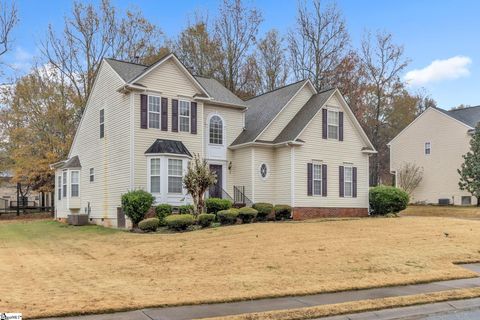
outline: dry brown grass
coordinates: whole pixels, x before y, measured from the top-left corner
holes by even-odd
[[[266,297],[304,294],[414,283],[473,276],[474,273],[452,264],[454,261],[480,261],[480,221],[440,218],[406,218],[384,218],[337,221],[318,221],[275,223],[262,223],[218,228],[178,234],[135,234],[96,227],[69,227],[52,222],[35,222],[12,224],[0,224],[0,281],[0,310],[23,312],[26,317],[103,312],[155,306],[227,301]]]
[[[448,217],[462,218],[473,219],[480,219],[480,207],[470,206],[449,206],[419,205],[409,206],[405,211],[402,211],[401,215],[406,216],[425,216]]]

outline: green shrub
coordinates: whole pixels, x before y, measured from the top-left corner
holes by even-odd
[[[217,217],[220,223],[223,224],[235,224],[240,210],[232,208],[231,209],[218,211],[217,213]]]
[[[227,199],[214,198],[210,198],[205,201],[205,203],[207,212],[217,214],[219,211],[226,210],[230,209],[232,207],[232,203],[231,201]]]
[[[199,225],[203,227],[209,227],[211,224],[215,219],[215,214],[203,213],[205,214],[200,214],[197,219]]]
[[[257,220],[264,221],[262,220],[266,220],[267,216],[273,212],[273,205],[269,203],[256,203],[252,205],[252,208],[258,211],[257,218]]]
[[[182,205],[178,207],[178,213],[181,214],[193,214],[194,212],[194,206],[192,205]]]
[[[409,201],[409,197],[407,193],[401,189],[389,186],[384,186],[383,185],[379,186],[370,188],[369,195],[369,201],[372,214],[377,215],[385,215],[391,213],[397,213],[403,210],[407,207]]]
[[[163,225],[165,217],[172,214],[172,206],[168,204],[159,204],[155,209],[156,214],[159,220],[161,225]]]
[[[290,206],[288,205],[275,205],[274,210],[275,212],[275,216],[276,220],[290,219],[291,217],[291,212],[292,210]]]
[[[158,218],[149,218],[141,221],[138,224],[139,229],[143,230],[144,231],[150,231],[155,232],[157,229],[159,225],[160,221]]]
[[[238,210],[238,219],[239,217],[242,221],[242,223],[250,223],[251,221],[257,217],[258,211],[255,209],[248,207],[243,207]]]
[[[122,209],[125,215],[130,218],[132,222],[134,227],[136,227],[140,221],[144,219],[145,215],[152,205],[155,199],[153,195],[145,191],[141,190],[133,190],[135,191],[130,191],[122,195],[121,199]]]
[[[184,230],[195,223],[195,219],[194,219],[193,215],[187,214],[173,214],[168,216],[164,219],[164,220],[167,227],[174,230]]]

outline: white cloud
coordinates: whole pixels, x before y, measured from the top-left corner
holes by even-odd
[[[405,76],[405,81],[412,86],[419,86],[434,82],[436,82],[444,80],[455,79],[462,77],[468,76],[470,73],[469,67],[472,61],[469,57],[463,56],[455,56],[451,58],[443,60],[435,60],[428,66],[422,69],[416,69],[408,72]]]
[[[13,53],[10,65],[15,71],[23,72],[23,73],[27,72],[31,69],[34,56],[33,54],[32,54],[20,47],[17,47]]]

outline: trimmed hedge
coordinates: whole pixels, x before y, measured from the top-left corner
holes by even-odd
[[[276,221],[277,220],[291,219],[291,212],[292,210],[290,206],[288,205],[276,205],[274,208]]]
[[[181,214],[193,214],[194,212],[194,206],[192,205],[182,205],[178,207],[178,213]]]
[[[217,213],[217,217],[220,223],[225,225],[226,224],[235,224],[239,213],[239,210],[237,209],[232,208],[232,209],[218,211]]]
[[[258,212],[257,210],[249,207],[243,207],[238,210],[238,219],[239,217],[242,221],[242,223],[249,223],[253,221],[257,216]]]
[[[148,192],[141,190],[133,190],[135,191],[130,191],[122,195],[121,200],[122,209],[125,215],[130,218],[132,222],[134,227],[137,226],[140,221],[144,219],[145,215],[148,211],[152,205],[155,200],[154,196]]]
[[[160,221],[158,218],[149,218],[141,221],[138,224],[139,229],[143,230],[144,231],[150,231],[155,232],[157,229],[159,225]]]
[[[167,216],[164,220],[167,227],[174,230],[184,230],[195,223],[195,219],[193,215],[187,214],[174,214]]]
[[[219,211],[226,210],[230,209],[232,207],[232,203],[231,201],[227,199],[215,198],[210,198],[205,201],[205,203],[207,212],[217,214]]]
[[[268,216],[268,215],[272,213],[274,209],[273,205],[269,203],[256,203],[252,205],[252,208],[258,211],[258,213],[256,219],[260,221],[266,220]]]
[[[168,204],[159,204],[155,209],[156,214],[161,224],[162,224],[163,226],[165,217],[172,214],[172,206]]]
[[[389,186],[384,186],[383,185],[379,186],[370,188],[369,195],[369,201],[372,214],[377,215],[385,215],[391,213],[397,213],[403,210],[407,207],[409,201],[409,197],[407,193],[401,189]]]
[[[202,214],[198,215],[197,221],[199,225],[205,228],[205,227],[209,227],[211,224],[215,219],[215,214],[203,213],[205,214]]]

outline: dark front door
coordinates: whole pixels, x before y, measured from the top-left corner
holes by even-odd
[[[209,192],[210,197],[215,198],[222,198],[222,187],[223,189],[222,182],[222,165],[210,165],[210,170],[215,173],[216,173],[217,179],[217,183],[214,185],[210,187]]]

